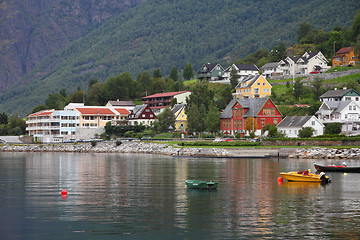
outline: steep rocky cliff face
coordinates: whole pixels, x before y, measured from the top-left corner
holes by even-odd
[[[0,93],[3,92],[26,74],[32,71],[37,64],[45,57],[49,54],[67,45],[73,41],[83,36],[98,26],[104,20],[127,10],[147,0],[59,0],[55,1],[41,0],[4,0],[0,2]]]

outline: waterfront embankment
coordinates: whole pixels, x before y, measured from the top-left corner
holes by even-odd
[[[285,148],[279,147],[275,148],[263,147],[265,148],[258,147],[254,148],[250,147],[246,148],[200,148],[178,147],[165,143],[153,143],[136,141],[122,142],[118,144],[115,142],[108,141],[106,142],[97,142],[95,146],[90,143],[60,144],[23,144],[15,145],[7,144],[0,147],[0,151],[7,152],[68,152],[91,153],[135,153],[156,154],[173,156],[212,157],[254,158],[269,158],[273,157],[284,158],[308,158],[337,159],[360,159],[360,148],[343,149],[321,148],[308,148],[304,149],[290,148]]]

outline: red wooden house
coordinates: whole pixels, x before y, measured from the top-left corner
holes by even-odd
[[[234,135],[237,133],[246,134],[245,126],[245,122],[247,118],[252,117],[254,118],[254,123],[257,128],[256,135],[261,135],[261,129],[268,124],[277,125],[281,120],[281,114],[271,100],[272,99],[265,97],[267,98],[236,99],[233,99],[227,106],[221,114],[220,117],[220,131],[225,134]]]

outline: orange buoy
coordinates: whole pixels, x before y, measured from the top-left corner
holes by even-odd
[[[277,181],[279,182],[283,182],[283,178],[282,177],[278,177]]]
[[[61,191],[61,195],[67,195],[67,191],[68,190],[64,189]]]

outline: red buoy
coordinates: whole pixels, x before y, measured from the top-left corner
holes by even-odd
[[[282,177],[278,177],[277,181],[280,183],[284,182],[283,181],[283,178]]]
[[[61,195],[67,195],[67,191],[68,190],[64,189],[61,191]]]

